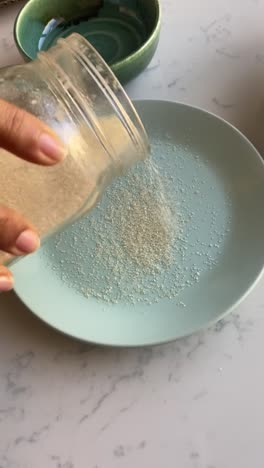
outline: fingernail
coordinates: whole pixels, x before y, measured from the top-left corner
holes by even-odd
[[[65,156],[66,152],[66,150],[62,143],[59,142],[53,137],[47,133],[48,134],[42,134],[39,139],[39,148],[42,153],[51,160],[58,161],[62,160]]]
[[[10,291],[13,287],[13,281],[12,277],[4,276],[0,276],[0,292],[5,292]]]
[[[40,241],[38,236],[35,232],[28,229],[22,232],[17,239],[15,245],[18,250],[23,253],[29,253],[33,252],[38,249],[40,245]]]

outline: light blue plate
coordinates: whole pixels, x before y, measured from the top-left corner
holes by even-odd
[[[88,287],[95,291],[102,287],[98,278],[109,274],[107,256],[103,257],[101,271],[98,271],[98,260],[94,263],[94,222],[99,222],[107,210],[110,195],[119,190],[123,190],[128,180],[119,178],[103,198],[100,206],[84,219],[58,237],[49,241],[39,252],[13,265],[16,283],[16,292],[23,302],[40,318],[53,327],[71,336],[94,343],[118,346],[138,346],[166,342],[192,333],[221,318],[238,304],[252,288],[260,277],[264,261],[264,219],[263,212],[264,190],[264,169],[262,159],[254,148],[241,133],[221,119],[204,111],[181,104],[167,102],[143,101],[136,105],[151,138],[153,157],[161,173],[172,203],[178,232],[173,247],[174,263],[157,278],[155,291],[148,276],[138,271],[143,289],[142,297],[135,289],[136,281],[131,284],[131,291],[136,303],[132,304],[129,295],[130,284],[123,276],[119,301],[113,304],[91,296],[87,298],[81,293]],[[106,240],[114,235],[114,224],[110,223],[103,236]],[[142,186],[149,181],[142,172]],[[138,175],[143,170],[143,166],[135,169]],[[128,260],[127,270],[132,267]]]

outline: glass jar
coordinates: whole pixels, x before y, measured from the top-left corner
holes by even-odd
[[[41,167],[21,160],[0,150],[0,202],[19,211],[35,225],[42,239],[73,222],[93,207],[105,188],[115,176],[121,174],[133,163],[147,156],[149,149],[148,140],[142,124],[132,104],[114,75],[92,46],[81,36],[74,34],[64,39],[60,39],[54,47],[45,52],[39,53],[38,58],[33,62],[0,70],[0,97],[26,110],[46,122],[59,136],[67,146],[68,154],[63,162],[53,167]],[[10,255],[0,253],[0,262],[9,263]]]

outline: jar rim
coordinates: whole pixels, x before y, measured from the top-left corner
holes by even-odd
[[[133,104],[115,75],[94,47],[82,36],[77,33],[74,33],[69,36],[58,40],[57,44],[68,49],[88,72],[107,99],[126,131],[132,143],[136,148],[140,159],[145,159],[149,153],[149,142],[147,134],[139,116]],[[108,145],[109,145],[96,122],[96,118],[89,111],[89,121],[101,143],[109,154]],[[49,62],[48,57],[48,51],[38,53],[38,58],[46,63]],[[93,61],[84,53],[88,51],[94,59]],[[116,93],[118,90],[118,98]]]

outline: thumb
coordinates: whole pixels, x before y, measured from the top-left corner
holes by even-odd
[[[7,207],[0,205],[0,250],[2,251],[1,260],[5,260],[5,256],[3,253],[19,256],[34,252],[40,246],[40,240],[35,230],[30,223],[25,220],[19,213]],[[12,289],[13,285],[13,277],[11,272],[4,265],[0,265],[0,292],[8,291]],[[6,260],[8,260],[8,255],[6,255]]]
[[[13,287],[14,282],[12,274],[6,267],[1,265],[0,268],[0,292],[3,292],[10,291]]]
[[[40,245],[40,241],[35,229],[32,225],[28,222],[18,213],[10,208],[0,205],[0,250],[11,254],[16,256],[23,255],[34,252]]]
[[[19,108],[7,102],[0,99],[0,146],[21,158],[31,162],[43,165],[52,165],[58,162],[64,158],[66,150],[63,144],[55,133],[41,121],[34,116]]]

